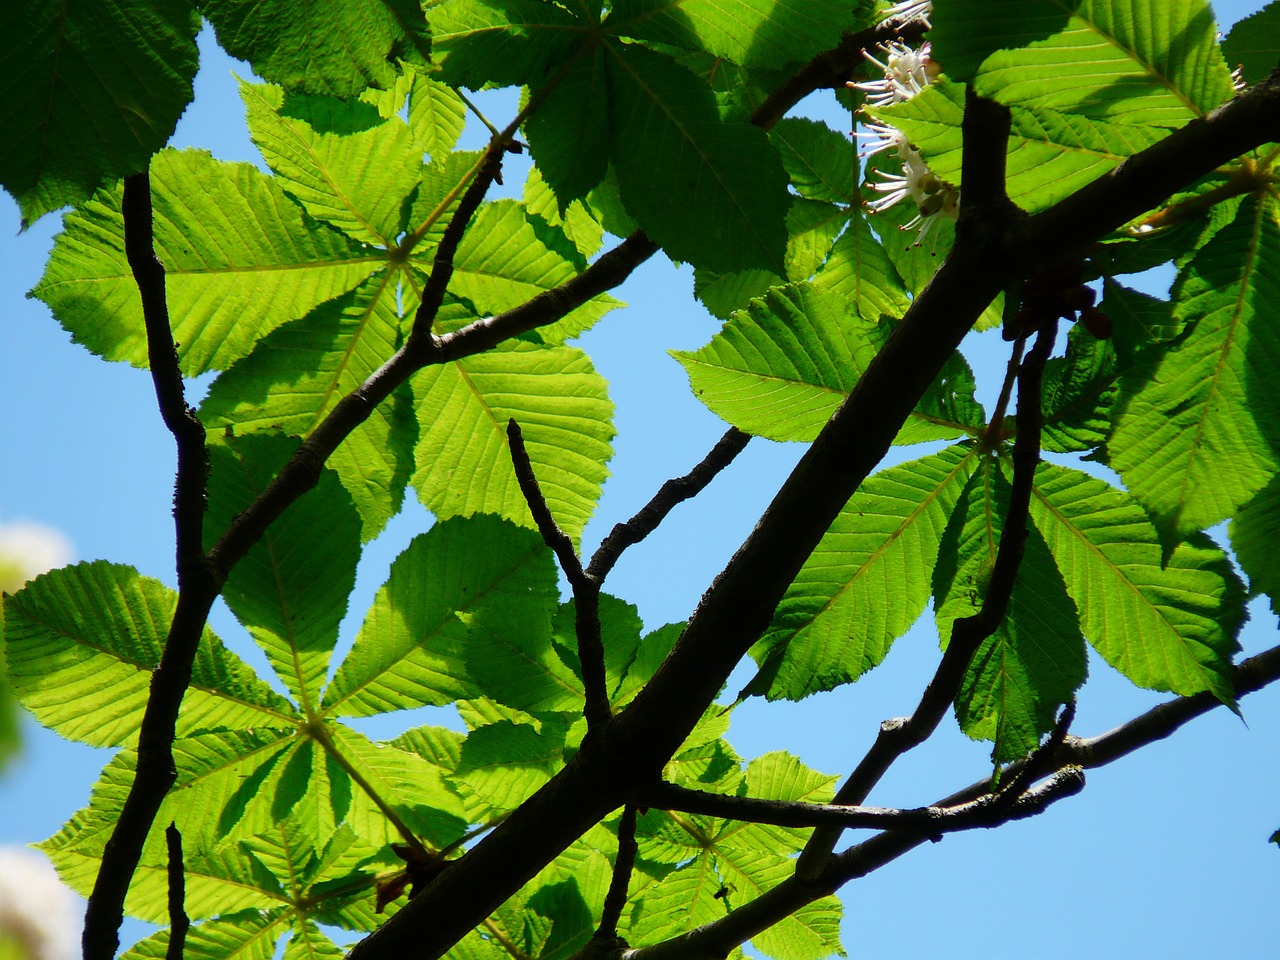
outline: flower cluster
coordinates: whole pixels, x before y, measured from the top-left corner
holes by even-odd
[[[48,862],[36,853],[21,848],[3,847],[0,851],[0,955],[28,960],[72,960],[76,954],[76,932],[79,911],[74,893],[61,882]]]
[[[862,152],[864,157],[886,152],[902,162],[902,173],[875,171],[880,181],[869,181],[867,185],[881,195],[867,204],[871,213],[881,212],[909,197],[916,203],[918,212],[916,216],[899,229],[918,230],[916,245],[921,244],[939,215],[953,220],[958,215],[959,189],[934,175],[916,147],[911,144],[900,130],[888,124],[868,122],[857,136],[869,142]],[[916,50],[896,40],[880,45],[883,60],[866,52],[865,57],[881,71],[882,77],[875,80],[848,84],[850,88],[862,91],[871,107],[880,108],[906,101],[923,91],[941,72],[930,57],[930,45],[927,41]],[[917,18],[929,26],[928,16],[933,10],[929,0],[896,4],[885,12],[885,22],[904,23]]]

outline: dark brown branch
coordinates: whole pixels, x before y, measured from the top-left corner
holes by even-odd
[[[829,867],[816,879],[807,881],[795,875],[723,917],[679,937],[625,952],[622,960],[721,960],[737,947],[813,901],[833,893],[845,883],[866,875],[935,837],[916,832],[898,831],[881,833],[831,859]],[[1042,813],[1055,801],[1078,793],[1083,788],[1083,776],[1078,769],[1065,771],[1024,794],[1016,803],[1003,810],[994,809],[993,798],[961,805],[952,796],[937,803],[936,808],[953,808],[956,821],[954,829],[993,828]]]
[[[154,253],[149,176],[146,172],[126,178],[122,206],[127,256],[141,296],[151,372],[161,413],[178,446],[174,506],[179,597],[160,662],[152,675],[149,696],[140,727],[136,776],[107,844],[86,911],[82,942],[85,960],[110,960],[116,952],[125,896],[159,806],[176,778],[172,749],[178,711],[189,681],[200,637],[217,590],[202,548],[207,459],[204,428],[187,404],[168,317],[164,270]]]
[[[665,782],[640,794],[645,804],[657,809],[672,810],[739,821],[795,828],[826,827],[905,831],[933,839],[945,833],[999,825],[1003,809],[1015,807],[1028,793],[1030,783],[1024,783],[1017,789],[971,798],[952,806],[939,805],[906,809],[772,800],[700,791]]]
[[[590,730],[599,730],[612,714],[608,699],[603,645],[599,615],[599,582],[584,571],[571,539],[560,529],[553,516],[538,483],[517,422],[514,418],[508,421],[507,437],[517,481],[545,543],[556,555],[571,587],[575,601],[575,629],[585,694],[584,714]]]
[[[454,271],[454,257],[467,227],[494,181],[500,177],[504,151],[500,142],[491,144],[475,177],[468,187],[444,232],[433,256],[432,268],[417,311],[409,338],[410,344],[422,340],[432,342],[432,328]]]
[[[148,353],[148,363],[162,420],[177,443],[177,466],[174,500],[178,582],[181,590],[185,575],[203,563],[203,517],[208,465],[204,428],[194,410],[186,403],[184,383],[172,334],[166,296],[166,272],[154,252],[152,208],[149,173],[145,172],[125,178],[122,202],[126,255],[141,298]]]
[[[588,566],[587,573],[598,581],[603,581],[622,553],[629,547],[641,541],[656,529],[675,506],[696,496],[745,448],[752,437],[736,428],[730,428],[719,440],[703,460],[684,476],[666,481],[654,497],[629,520],[616,524],[597,549]]]
[[[168,895],[168,912],[170,928],[165,960],[183,960],[186,937],[190,924],[189,919],[185,911],[185,868],[181,834],[174,822],[166,828]]]
[[[1018,433],[1014,452],[1015,474],[1009,512],[999,544],[995,566],[979,615],[957,620],[953,625],[951,639],[911,718],[884,721],[872,746],[837,793],[834,802],[847,805],[861,804],[897,758],[930,738],[958,692],[969,662],[981,643],[995,631],[1003,619],[1020,564],[1035,466],[1039,459],[1041,375],[1056,333],[1056,321],[1050,321],[1019,371]],[[961,227],[973,222],[977,227],[958,232],[958,244],[965,235],[980,238],[1001,213],[1007,221],[1015,216],[1004,195],[1003,156],[1010,126],[1008,109],[992,110],[987,101],[971,96],[965,105],[965,168],[980,184],[977,190],[968,191],[961,212]],[[839,837],[839,829],[816,830],[801,853],[796,873],[809,880],[821,873]],[[977,165],[974,154],[997,166],[997,175],[971,173]],[[984,139],[980,147],[969,148],[973,137],[995,138],[998,150]]]
[[[611,941],[616,939],[618,923],[626,906],[630,879],[638,851],[636,836],[637,811],[635,806],[630,804],[625,807],[618,831],[619,847],[609,888],[606,895],[599,925],[592,939]]]

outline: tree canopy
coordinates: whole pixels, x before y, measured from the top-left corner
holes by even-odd
[[[1250,596],[1280,597],[1280,390],[1271,371],[1280,361],[1280,5],[1272,3],[1221,38],[1205,0],[936,0],[935,4],[486,0],[332,2],[125,0],[10,10],[3,84],[11,149],[0,155],[0,179],[29,223],[70,206],[35,297],[95,356],[148,369],[177,452],[173,504],[177,588],[107,559],[53,569],[3,601],[8,688],[40,722],[69,739],[116,750],[83,809],[40,846],[88,903],[85,960],[114,957],[125,913],[166,926],[125,955],[272,957],[340,956],[333,928],[360,934],[350,957],[450,956],[456,960],[703,960],[751,948],[776,960],[813,960],[840,953],[838,888],[945,834],[1028,818],[1085,788],[1085,775],[1280,677],[1280,647],[1242,661],[1238,639]],[[711,451],[596,544],[583,537],[603,492],[617,430],[609,386],[578,339],[624,305],[609,293],[656,252],[693,267],[697,300],[724,325],[703,347],[673,352],[695,394],[728,428]],[[725,471],[753,438],[807,444],[806,452],[686,621],[654,627],[604,584],[621,556]],[[942,650],[909,718],[885,722],[853,770],[829,776],[780,751],[744,758],[725,739],[733,709],[719,700],[735,667],[753,664],[736,700],[798,701],[860,679],[929,610]],[[258,77],[240,82],[250,134],[268,169],[166,146],[192,93],[201,18]],[[978,781],[903,809],[865,805],[884,774],[951,714],[992,756]],[[1130,682],[1171,699],[1110,733],[1084,739],[1071,730],[1089,647]],[[339,638],[362,554],[412,497],[434,518],[393,562],[349,648]],[[1008,347],[1004,379],[989,410],[960,342],[998,326]],[[464,729],[425,724],[376,742],[354,720],[425,706],[455,708]],[[207,622],[219,597],[265,656],[272,683],[221,641]],[[533,166],[517,197],[490,198],[510,156],[528,154]],[[841,104],[863,145],[805,108],[817,91]],[[513,117],[485,117],[473,91],[519,87]],[[1167,299],[1140,290],[1131,277],[1162,265],[1177,275]],[[458,147],[467,123],[488,129],[480,150]]]

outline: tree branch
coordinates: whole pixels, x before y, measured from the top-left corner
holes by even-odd
[[[1021,794],[1010,804],[1007,793],[990,794],[990,777],[984,777],[935,804],[939,808],[955,811],[976,809],[970,827],[995,827],[1010,821],[1038,814],[1058,799],[1080,792],[1083,786],[1082,770],[1102,766],[1171,735],[1190,720],[1224,705],[1209,693],[1170,700],[1104,734],[1087,739],[1065,737],[1066,714],[1049,741],[1062,732],[1064,741],[1044,754],[1058,767],[1046,782]],[[734,948],[810,902],[830,894],[849,882],[866,876],[935,837],[900,830],[883,832],[831,858],[822,874],[808,881],[795,875],[729,915],[673,940],[624,952],[624,960],[720,960]],[[1280,645],[1242,662],[1234,671],[1235,689],[1241,698],[1280,680]],[[1024,763],[1005,768],[1016,775]]]
[[[1037,271],[1033,267],[1079,257],[1085,246],[1233,157],[1222,144],[1240,152],[1279,137],[1280,99],[1280,79],[1260,87],[1171,136],[1159,146],[1160,182],[1174,185],[1157,197],[1147,188],[1137,193],[1128,177],[1109,176],[1086,198],[1090,214],[1071,226],[1066,239],[1043,226],[1056,220],[1021,220],[999,208],[975,220],[983,205],[961,204],[962,229],[949,256],[800,461],[750,535],[704,595],[684,633],[655,676],[595,743],[587,742],[561,772],[397,914],[351,951],[351,960],[387,960],[410,953],[428,960],[438,957],[594,823],[621,804],[632,789],[652,781],[715,696],[737,662],[766,628],[779,598],[840,509],[889,448],[896,433],[980,313],[1011,280]],[[1074,199],[1068,197],[1050,210],[1065,224]]]
[[[517,481],[545,543],[556,555],[573,592],[575,603],[575,629],[585,695],[584,715],[590,731],[599,731],[612,715],[608,697],[603,645],[599,615],[599,581],[585,572],[571,540],[558,526],[540,489],[517,422],[513,417],[507,424],[507,437]]]
[[[201,634],[218,588],[202,550],[203,518],[208,465],[204,428],[187,403],[168,316],[164,270],[154,253],[149,173],[126,177],[122,207],[126,252],[141,297],[152,377],[162,417],[178,445],[174,505],[178,600],[160,661],[152,675],[148,700],[140,726],[136,774],[118,819],[104,848],[102,861],[86,910],[82,941],[85,960],[111,960],[116,951],[125,897],[147,836],[164,797],[177,778],[172,752],[178,711],[188,685]]]
[[[168,912],[170,927],[168,943],[165,956],[166,960],[183,960],[186,937],[190,924],[189,919],[185,911],[185,869],[181,833],[172,821],[165,831],[168,857],[167,871],[168,883]]]
[[[698,495],[746,446],[751,436],[732,426],[717,442],[703,460],[684,476],[666,481],[652,499],[629,520],[616,524],[597,549],[587,568],[587,574],[602,582],[625,550],[644,539],[657,528],[674,507]]]
[[[638,851],[636,836],[637,809],[630,804],[625,807],[618,831],[619,847],[609,888],[606,895],[599,925],[592,939],[606,941],[617,941],[617,925],[626,906],[630,878]]]

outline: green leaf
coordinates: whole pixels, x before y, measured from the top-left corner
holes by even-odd
[[[580,253],[562,232],[543,219],[532,217],[523,203],[504,199],[484,205],[470,223],[456,253],[450,291],[470,301],[483,315],[496,314],[519,306],[539,294],[562,284],[579,273]],[[559,321],[536,331],[542,343],[559,344],[585,331],[621,302],[606,294],[598,294]],[[425,266],[424,260],[416,259],[417,264]]]
[[[554,518],[576,541],[593,510],[607,472],[604,465],[611,455],[612,411],[604,382],[582,351],[568,347],[538,347],[525,343],[507,343],[487,352],[423,370],[412,379],[420,430],[413,483],[425,505],[440,517],[493,512],[528,527],[534,522],[517,484],[506,436],[508,420],[515,419],[521,428],[534,471]],[[457,483],[457,476],[484,482]]]
[[[999,49],[983,62],[974,80],[976,91],[1004,103],[1077,114],[1118,124],[1178,128],[1194,117],[1203,115],[1235,95],[1228,70],[1216,41],[1217,28],[1212,11],[1205,0],[1169,0],[1153,10],[1146,0],[1082,0],[1062,31],[1015,49]],[[1037,0],[1023,16],[1006,6],[997,22],[1017,25],[1019,32],[1060,17],[1064,6],[1054,0]],[[937,50],[941,63],[949,64],[943,49]],[[936,13],[939,23],[946,23],[943,10]]]
[[[673,351],[688,373],[694,393],[714,412],[744,431],[781,441],[813,439],[858,380],[884,340],[881,328],[851,313],[839,298],[808,283],[773,288],[731,319],[708,345],[696,351]],[[906,442],[955,436],[981,425],[982,413],[970,399],[968,403],[941,400],[921,407],[918,423],[910,421],[904,432]],[[949,414],[965,418],[960,424],[946,421]],[[957,368],[954,372],[964,383],[964,374]]]
[[[462,743],[460,759],[455,775],[494,811],[511,811],[529,798],[563,766],[567,724],[552,725],[544,722],[539,730],[528,724],[499,721],[473,731]]]
[[[280,87],[242,82],[239,90],[245,103],[250,134],[276,176],[277,182],[311,217],[335,227],[354,240],[390,248],[405,228],[409,197],[418,184],[422,169],[421,149],[406,123],[398,117],[383,119],[373,105],[318,96],[285,95]]]
[[[752,938],[752,945],[762,953],[777,960],[817,960],[832,956],[845,956],[839,937],[842,909],[840,901],[832,895],[806,904]],[[791,858],[758,850],[742,856],[730,856],[718,845],[714,858],[727,893],[723,899],[732,907],[754,900],[795,874],[795,862]]]
[[[694,294],[702,303],[709,313],[722,320],[729,320],[735,312],[746,309],[752,300],[764,296],[773,287],[786,284],[785,278],[764,270],[752,270],[723,273],[700,268],[694,271]]]
[[[865,24],[855,20],[849,3],[838,0],[807,0],[802,6],[791,6],[768,0],[617,0],[604,27],[631,38],[706,52],[738,64],[772,67],[806,60],[834,46],[842,34]]]
[[[299,8],[285,0],[200,0],[200,12],[214,25],[220,45],[235,58],[249,61],[258,77],[301,92],[339,97],[352,97],[368,86],[390,88],[396,80],[395,61],[403,60],[426,65],[430,56],[429,32],[418,0],[354,0],[337,4],[313,4]]]
[[[285,928],[280,910],[261,912],[254,910],[246,910],[194,925],[187,932],[184,945],[186,955],[194,957],[217,957],[221,960],[272,960],[276,945]],[[165,928],[138,942],[121,956],[121,960],[167,960],[171,930]]]
[[[480,639],[536,648],[539,642],[549,647],[551,618],[556,605],[555,572],[551,557],[537,533],[488,515],[440,521],[428,532],[415,538],[393,564],[388,580],[379,591],[350,652],[325,693],[324,710],[335,715],[364,716],[426,704],[441,705],[474,693],[465,664],[467,645]]]
[[[786,221],[789,236],[784,265],[788,278],[794,281],[806,281],[813,277],[827,259],[834,242],[845,226],[849,218],[848,210],[836,204],[794,196],[791,202]]]
[[[747,766],[740,794],[755,798],[800,803],[829,803],[834,795],[837,778],[820,773],[806,766],[794,756],[781,751],[768,753],[751,761]],[[779,853],[798,852],[811,832],[808,828],[789,828],[736,821],[720,821],[720,827],[715,836],[717,851],[727,856],[749,858],[764,850]]]
[[[1280,611],[1280,554],[1275,547],[1280,541],[1280,477],[1274,477],[1232,520],[1229,528],[1231,545],[1242,568],[1248,577],[1252,591],[1265,593],[1270,599],[1273,612]]]
[[[1112,424],[1112,412],[1118,393],[1117,383],[1120,369],[1114,345],[1108,340],[1099,340],[1078,324],[1069,331],[1065,358],[1051,358],[1046,365],[1041,403],[1042,419],[1041,445],[1044,450],[1059,453],[1094,450],[1105,443]]]
[[[1280,361],[1280,330],[1272,320],[1280,307],[1280,204],[1250,200],[1243,204],[1234,222],[1217,233],[1181,272],[1173,294],[1175,316],[1189,326],[1177,342],[1136,368],[1121,384],[1127,399],[1109,444],[1111,463],[1159,526],[1168,543],[1231,516],[1265,486],[1280,465],[1280,391],[1276,390],[1274,372]]]
[[[685,933],[725,915],[727,907],[715,895],[722,885],[709,856],[699,856],[689,866],[676,870],[657,882],[645,888],[643,897],[635,900],[631,913],[628,937],[630,942],[642,944],[660,942]]]
[[[846,231],[836,240],[826,261],[813,280],[815,288],[827,291],[846,303],[854,304],[861,316],[871,319],[886,316],[896,320],[905,315],[910,303],[903,281],[885,249],[873,234],[861,210],[851,213]]]
[[[761,668],[742,694],[794,700],[853,681],[882,661],[893,641],[916,621],[929,599],[929,583],[946,520],[976,464],[976,447],[955,446],[934,455],[887,469],[868,479],[846,505],[801,570],[775,611],[773,622],[751,652]]]
[[[1033,528],[1027,532],[1023,555],[1006,615],[994,633],[983,641],[967,667],[955,707],[961,728],[970,738],[993,740],[993,761],[998,765],[1025,755],[1054,727],[1058,708],[1069,701],[1086,677],[1086,652],[1076,609],[1041,533]],[[1011,489],[995,459],[987,457],[971,477],[946,527],[933,576],[935,615],[943,645],[950,643],[955,620],[979,613],[986,598],[1009,507]]]
[[[1173,315],[1172,303],[1127,287],[1107,277],[1104,281],[1101,308],[1112,320],[1114,328],[1112,339],[1115,350],[1123,363],[1129,364],[1144,350],[1151,345],[1171,341],[1182,329],[1185,323]]]
[[[452,780],[452,767],[444,769],[420,754],[389,743],[374,743],[361,734],[340,723],[328,723],[324,747],[342,769],[358,771],[359,777],[353,779],[351,802],[346,822],[362,840],[379,847],[402,841],[397,826],[388,819],[389,808],[415,835],[437,848],[453,843],[465,833],[469,818]]]
[[[959,81],[966,81],[972,77],[986,58],[998,50],[1024,47],[1051,37],[1064,29],[1080,0],[1012,0],[934,0],[930,38],[934,58],[945,65],[948,76]]]
[[[1046,540],[1079,612],[1082,631],[1104,659],[1140,687],[1188,695],[1207,690],[1223,702],[1232,703],[1231,660],[1237,650],[1236,635],[1245,618],[1244,589],[1223,552],[1205,536],[1197,534],[1164,558],[1157,533],[1141,506],[1126,493],[1078,471],[1043,463],[1038,469],[1031,507],[1034,521]]]
[[[549,73],[552,67],[567,59],[590,24],[578,18],[558,4],[536,0],[450,0],[432,7],[429,18],[433,37],[433,52],[441,67],[441,78],[452,85],[478,89],[489,83],[498,86],[535,85]]]
[[[323,933],[317,925],[309,919],[299,918],[295,923],[290,938],[283,951],[282,960],[340,960],[345,956],[347,951],[339,947]]]
[[[7,37],[0,49],[0,93],[6,148],[0,154],[0,182],[20,203],[23,229],[48,212],[84,201],[104,183],[145,170],[151,156],[167,142],[192,95],[198,57],[195,41],[200,19],[188,0],[107,0],[100,2],[7,4],[0,18],[0,36]]]
[[[606,176],[609,157],[608,95],[604,52],[598,47],[569,64],[554,86],[534,94],[545,93],[544,98],[526,122],[525,127],[531,154],[538,169],[551,187],[562,205],[584,198]]]
[[[10,682],[18,698],[40,721],[65,737],[98,746],[118,746],[134,742],[147,699],[152,671],[158,665],[178,596],[172,590],[128,567],[98,561],[65,567],[38,577],[5,602],[5,638]],[[178,720],[179,734],[222,726],[277,726],[293,722],[294,708],[262,682],[206,628],[201,638],[189,687]]]
[[[315,307],[309,314],[273,330],[257,344],[252,352],[214,380],[200,409],[200,417],[210,431],[232,431],[238,436],[251,433],[282,433],[303,437],[309,436],[340,400],[361,386],[393,355],[399,343],[401,320],[396,308],[397,290],[392,273],[376,273],[353,291]],[[327,460],[358,509],[362,525],[361,540],[370,541],[399,510],[413,465],[412,453],[417,431],[408,390],[403,387],[372,411]]]
[[[331,230],[316,230],[278,185],[249,164],[222,163],[203,151],[165,151],[153,158],[151,174],[156,253],[165,266],[168,305],[183,372],[190,376],[212,369],[223,369],[250,351],[255,342],[275,327],[356,286],[386,260]],[[106,359],[127,361],[139,367],[147,365],[146,336],[137,286],[124,254],[120,185],[103,189],[67,217],[44,276],[31,294],[44,301],[75,340]]]
[[[1036,104],[1029,107],[1014,103],[1006,160],[1006,186],[1010,199],[1031,213],[1043,210],[1101,176],[1128,157],[1163,139],[1168,131],[1158,125],[1114,122],[1109,116],[1097,117]],[[962,152],[961,124],[964,102],[964,86],[943,77],[905,102],[868,111],[871,115],[902,130],[914,146],[918,147],[934,175],[953,183],[960,184]]]
[[[604,46],[610,97],[611,155],[626,209],[672,258],[725,273],[759,266],[780,274],[786,241],[785,217],[788,204],[786,173],[762,130],[746,122],[721,121],[712,91],[706,83],[673,60],[635,44],[610,44]]]
[[[579,256],[573,260],[578,270],[586,270],[587,259],[599,251],[603,243],[603,228],[581,200],[563,206],[535,166],[525,183],[524,200],[526,212],[537,234],[548,239],[547,246],[569,253],[557,239],[561,232],[570,242]],[[543,342],[555,342],[548,339],[554,331],[566,329],[564,320],[547,328],[539,328],[537,334]],[[544,221],[552,230],[539,232],[539,220]]]
[[[239,621],[245,625],[303,711],[310,714],[317,702],[355,578],[355,567],[360,555],[360,518],[333,470],[322,469],[316,488],[293,504],[269,527],[229,575],[222,595]],[[211,463],[206,528],[209,547],[236,516],[261,495],[296,449],[297,443],[281,436],[257,435],[227,438],[209,445]]]
[[[801,118],[783,118],[768,133],[769,140],[779,151],[781,161],[795,190],[804,198],[846,204],[853,202],[857,191],[857,162],[855,146],[849,137],[833,130],[822,122]]]
[[[1241,68],[1244,79],[1251,84],[1265,80],[1280,60],[1280,4],[1271,2],[1257,12],[1237,22],[1222,43],[1222,51],[1229,66]]]
[[[408,99],[407,121],[417,143],[432,161],[440,159],[455,148],[466,122],[466,106],[461,96],[452,87],[414,71]]]

